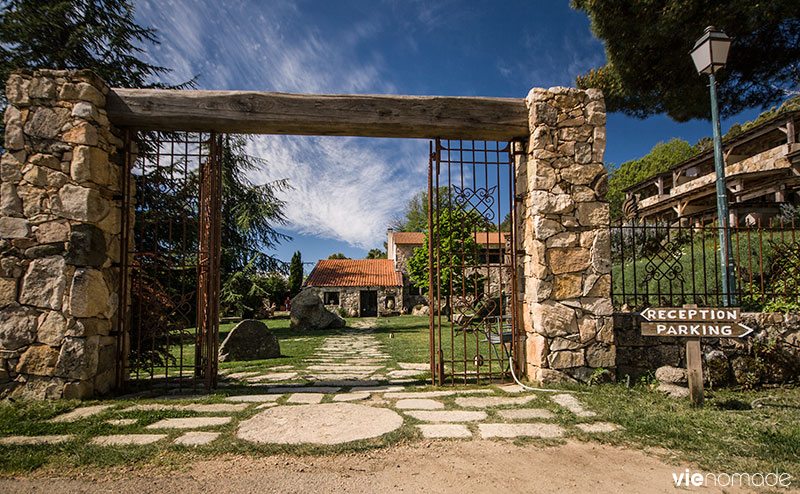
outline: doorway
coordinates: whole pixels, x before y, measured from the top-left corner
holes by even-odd
[[[378,313],[377,291],[369,290],[362,290],[360,293],[360,317],[377,317]]]

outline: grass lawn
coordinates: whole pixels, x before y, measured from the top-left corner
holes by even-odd
[[[598,415],[592,418],[579,418],[549,399],[550,393],[538,392],[535,399],[524,406],[550,409],[554,416],[550,420],[567,430],[564,439],[544,441],[523,439],[512,440],[520,445],[553,446],[568,440],[596,441],[637,448],[654,448],[665,453],[665,460],[683,468],[695,465],[713,472],[786,472],[800,480],[800,387],[767,388],[759,390],[709,390],[703,408],[691,408],[687,400],[675,401],[654,390],[651,383],[642,381],[630,389],[615,383],[591,386],[563,385],[561,389],[578,391],[575,397]],[[400,442],[417,441],[420,437],[413,418],[407,417],[402,428],[381,438],[334,446],[307,446],[257,445],[236,440],[233,433],[239,422],[258,412],[253,407],[232,414],[232,423],[213,429],[224,433],[217,441],[194,449],[170,444],[182,431],[168,431],[169,438],[153,445],[137,447],[100,447],[86,443],[90,437],[114,433],[148,433],[146,426],[163,418],[198,416],[202,413],[184,410],[152,410],[121,412],[123,408],[136,404],[165,402],[151,399],[111,399],[103,402],[114,406],[97,415],[74,423],[50,423],[48,419],[77,407],[94,403],[73,400],[4,402],[0,404],[0,435],[74,434],[76,439],[61,444],[33,446],[0,446],[0,473],[25,472],[44,466],[65,467],[132,465],[144,468],[148,465],[178,466],[192,459],[227,454],[263,455],[281,452],[300,455],[314,455],[376,448]],[[376,319],[375,335],[391,358],[387,365],[403,362],[425,363],[428,359],[428,319],[425,315]],[[260,361],[223,363],[220,368],[234,371],[269,368],[279,365],[300,365],[326,338],[340,331],[291,331],[285,318],[265,321],[279,335],[283,357]],[[591,435],[578,430],[576,423],[606,421],[621,425],[622,429],[606,435]],[[228,391],[222,390],[194,402],[223,403]],[[114,427],[105,421],[111,418],[133,418],[134,424]],[[454,397],[442,397],[446,409],[458,409]],[[495,410],[488,409],[488,422],[502,420]],[[174,404],[190,403],[182,400],[167,400]],[[232,325],[222,327],[222,337]],[[288,397],[283,396],[278,403],[284,404]]]
[[[603,419],[622,425],[625,429],[617,435],[608,436],[607,442],[666,449],[678,464],[696,464],[704,469],[720,472],[773,472],[777,469],[791,474],[796,480],[800,478],[800,389],[796,387],[775,388],[752,391],[717,390],[708,393],[703,408],[692,408],[687,400],[676,400],[666,397],[646,384],[627,389],[622,384],[606,384],[589,388],[587,393],[576,395]]]

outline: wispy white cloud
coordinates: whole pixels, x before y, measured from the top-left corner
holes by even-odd
[[[163,43],[148,53],[154,62],[173,68],[172,82],[185,81],[200,72],[199,87],[211,89],[241,89],[309,93],[393,93],[396,87],[382,78],[384,62],[379,55],[357,56],[356,52],[380,34],[380,26],[366,19],[358,20],[340,32],[326,32],[306,23],[291,1],[262,3],[239,0],[222,3],[185,0],[153,0],[141,2],[137,15],[145,25],[154,25]],[[364,249],[380,245],[389,222],[425,182],[426,146],[424,142],[289,136],[257,136],[249,146],[250,153],[267,160],[268,166],[251,176],[257,184],[283,178],[289,179],[292,189],[284,193],[289,230],[339,240]]]

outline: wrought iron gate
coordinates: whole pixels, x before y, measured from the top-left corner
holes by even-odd
[[[487,141],[436,140],[431,146],[428,187],[428,227],[427,242],[429,257],[430,358],[432,379],[434,384],[478,383],[511,380],[510,367],[518,362],[518,324],[516,306],[516,257],[513,147],[512,143]]]
[[[122,271],[120,293],[130,295],[130,300],[120,304],[120,331],[118,340],[117,377],[119,387],[129,384],[142,385],[171,384],[177,382],[178,388],[204,386],[207,390],[216,386],[219,320],[219,280],[221,198],[220,139],[217,135],[180,132],[167,134],[149,133],[140,135],[138,153],[133,151],[133,132],[127,131],[125,162],[128,170],[123,176],[123,208]]]

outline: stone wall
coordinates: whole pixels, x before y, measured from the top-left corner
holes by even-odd
[[[540,382],[587,381],[596,368],[605,368],[613,375],[616,359],[610,291],[609,207],[604,198],[607,188],[607,173],[603,163],[605,140],[605,106],[601,91],[555,87],[548,89],[533,89],[527,97],[531,134],[525,150],[519,145],[515,163],[518,195],[524,198],[523,214],[518,215],[524,279],[523,320],[525,329],[526,369],[528,378]]]
[[[733,385],[753,385],[759,383],[797,381],[800,376],[800,313],[742,313],[741,322],[755,330],[746,338],[702,338],[701,343],[706,377],[714,386]],[[635,379],[652,372],[664,365],[685,368],[685,344],[680,338],[641,336],[640,331],[641,316],[630,313],[615,313],[614,326],[617,349],[617,372],[620,377],[628,375]]]
[[[395,244],[396,248],[395,253],[395,270],[402,273],[404,286],[403,293],[403,299],[400,303],[402,309],[409,313],[416,305],[428,305],[428,300],[427,296],[420,293],[420,290],[416,290],[416,294],[412,294],[412,287],[413,283],[408,275],[407,264],[408,260],[413,256],[413,252],[415,248],[423,247],[421,245],[405,244]]]
[[[360,313],[360,292],[364,290],[377,291],[378,312],[378,316],[393,314],[400,312],[400,305],[402,301],[402,288],[398,286],[375,286],[373,287],[323,287],[316,288],[319,297],[324,301],[324,294],[328,292],[337,292],[339,295],[339,305],[326,305],[327,309],[335,313],[341,308],[346,311],[345,317],[359,317]],[[387,302],[390,297],[394,300],[394,308],[387,307]]]
[[[91,71],[16,71],[8,80],[5,92],[9,102],[5,112],[5,149],[0,166],[0,396],[22,396],[34,398],[84,397],[110,390],[115,380],[116,339],[113,335],[117,324],[121,195],[120,139],[112,130],[104,109],[108,88]]]

